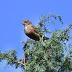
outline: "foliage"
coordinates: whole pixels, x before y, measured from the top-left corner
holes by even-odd
[[[8,64],[13,65],[15,65],[17,69],[19,67],[20,67],[26,72],[71,72],[72,70],[72,45],[69,40],[71,40],[71,36],[69,34],[72,28],[72,24],[70,24],[67,28],[62,30],[63,29],[56,30],[51,32],[48,28],[48,26],[46,25],[52,24],[56,24],[54,23],[59,21],[63,26],[63,20],[62,22],[61,16],[51,15],[48,16],[45,16],[41,17],[40,21],[37,26],[38,27],[36,27],[38,31],[42,34],[42,37],[40,41],[35,41],[30,39],[28,40],[27,41],[24,45],[23,48],[25,57],[24,59],[20,59],[20,60],[17,58],[15,50],[14,51],[10,51],[6,53],[4,53],[0,52],[0,60],[7,60]],[[43,38],[46,34],[47,37],[49,37],[49,39],[45,40],[43,40]],[[69,49],[68,50],[67,54],[66,52],[65,54],[65,48]],[[48,35],[48,34],[51,35],[50,38]]]
[[[0,61],[3,60],[7,60],[7,64],[14,65],[15,65],[16,68],[21,67],[24,69],[24,64],[22,59],[18,59],[16,55],[16,51],[15,50],[11,50],[8,52],[4,53],[0,52]]]

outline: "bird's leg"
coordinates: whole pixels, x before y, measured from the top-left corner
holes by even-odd
[[[40,38],[40,42],[42,42],[43,41],[41,36]]]
[[[43,40],[44,36],[43,34],[41,38],[40,36],[40,41],[43,46],[45,46],[45,44]]]

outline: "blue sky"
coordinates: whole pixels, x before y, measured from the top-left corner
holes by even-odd
[[[52,13],[57,15],[61,15],[63,18],[64,24],[71,24],[72,22],[72,0],[0,0],[0,50],[3,52],[5,52],[11,49],[15,49],[17,52],[17,54],[19,58],[23,56],[22,45],[21,41],[22,43],[22,41],[26,41],[27,38],[23,31],[23,25],[22,27],[21,23],[24,18],[28,18],[29,19],[35,24],[37,24],[37,22],[38,22],[41,15],[46,15]],[[0,62],[0,72],[21,72],[21,69],[20,68],[16,69],[14,67],[8,66],[7,67],[6,62],[2,62],[1,64]]]

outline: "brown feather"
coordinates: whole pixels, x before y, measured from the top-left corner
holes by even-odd
[[[34,40],[39,41],[40,39],[40,35],[34,27],[33,27],[31,22],[28,21],[30,20],[27,20],[23,22],[23,24],[25,28],[25,32],[28,37]]]

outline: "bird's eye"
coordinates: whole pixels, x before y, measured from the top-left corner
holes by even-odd
[[[27,21],[24,21],[24,23],[27,23]]]

